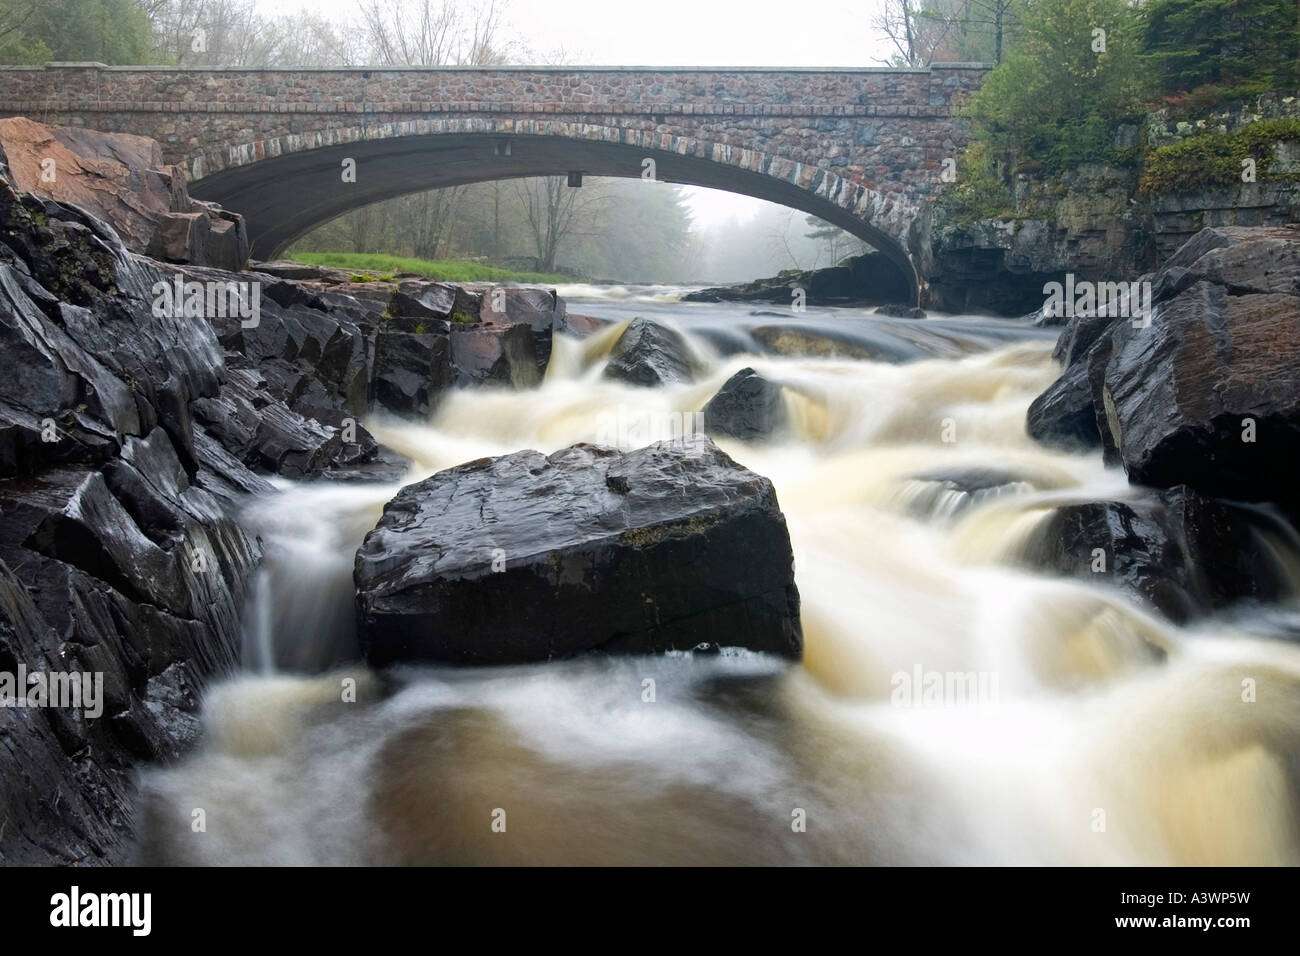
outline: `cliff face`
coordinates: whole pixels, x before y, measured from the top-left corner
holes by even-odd
[[[1220,185],[1192,186],[1141,194],[1136,169],[1091,163],[1062,176],[1059,182],[1048,183],[1031,176],[1021,176],[1016,185],[1017,217],[960,223],[947,222],[938,208],[930,235],[934,268],[923,303],[937,309],[1019,315],[1035,310],[1043,304],[1043,285],[1073,272],[1076,278],[1099,282],[1116,281],[1159,267],[1203,227],[1280,227],[1300,222],[1300,183],[1289,177],[1246,183],[1235,178]],[[1144,141],[1148,150],[1174,145],[1196,136],[1233,134],[1263,120],[1291,119],[1300,115],[1300,97],[1268,96],[1249,106],[1228,107],[1194,120],[1177,119],[1166,109],[1148,115],[1143,126],[1121,127],[1115,146],[1132,149]],[[1300,173],[1300,143],[1285,142],[1275,145],[1269,170],[1273,177]]]

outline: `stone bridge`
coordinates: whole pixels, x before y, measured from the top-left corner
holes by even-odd
[[[180,69],[78,63],[0,69],[0,114],[150,136],[161,142],[167,161],[182,167],[193,194],[244,214],[257,258],[270,258],[309,230],[350,209],[406,193],[487,180],[554,174],[637,177],[723,189],[782,204],[820,217],[868,241],[899,265],[917,295],[930,271],[927,201],[941,188],[944,164],[964,141],[965,129],[952,119],[954,104],[981,84],[988,68],[979,64],[936,64],[925,70],[782,68],[545,68],[531,67],[310,70]],[[344,181],[349,159],[355,163],[355,181]]]

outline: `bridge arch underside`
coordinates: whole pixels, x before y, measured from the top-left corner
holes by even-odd
[[[819,217],[868,242],[895,264],[908,284],[913,304],[918,298],[918,270],[905,246],[915,218],[911,211],[876,194],[858,195],[857,208],[886,209],[890,232],[833,198],[852,192],[852,187],[820,169],[812,188],[737,164],[744,155],[752,165],[756,155],[733,148],[734,163],[622,143],[543,135],[442,133],[360,141],[307,149],[230,167],[190,183],[194,197],[216,202],[244,216],[256,259],[268,259],[283,252],[292,242],[335,217],[362,206],[414,192],[487,181],[580,172],[588,176],[641,178],[644,158],[653,158],[658,181],[719,189],[777,203]],[[356,182],[343,182],[343,163],[348,157],[356,161]]]

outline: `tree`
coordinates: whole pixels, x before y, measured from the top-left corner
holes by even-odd
[[[592,217],[606,203],[606,192],[596,182],[584,187],[569,187],[564,176],[553,176],[536,179],[515,180],[516,195],[522,204],[538,262],[538,271],[549,272],[554,271],[558,250],[563,243],[580,230],[589,234],[593,227]]]
[[[841,229],[813,215],[807,215],[804,223],[813,228],[805,234],[806,238],[814,240],[819,244],[818,255],[811,268],[817,268],[822,264],[824,251],[826,266],[834,266],[850,255],[859,255],[871,249],[870,245]]]
[[[933,59],[936,51],[948,36],[952,23],[940,17],[927,15],[923,9],[910,0],[886,0],[872,25],[893,45],[894,51],[889,58],[880,61],[892,66],[921,68],[928,66]]]
[[[369,0],[361,6],[360,30],[374,63],[384,65],[423,66],[450,65],[495,65],[506,61],[505,50],[498,47],[497,39],[500,28],[500,10],[494,0],[474,4],[448,0]]]
[[[27,0],[0,0],[0,52],[6,63],[41,62],[49,60],[72,61],[97,61],[109,64],[145,63],[150,52],[152,32],[146,8],[136,0],[45,0],[33,7]]]
[[[1275,90],[1294,92],[1300,87],[1300,9],[1295,0],[1153,0],[1146,9],[1147,21],[1142,37],[1142,49],[1158,70],[1163,91],[1170,96],[1200,90],[1199,99],[1208,106],[1224,98],[1256,95]]]
[[[1001,63],[1007,43],[1018,23],[1016,0],[959,0],[946,10],[941,4],[923,14],[950,23],[954,46],[959,59]]]
[[[975,135],[990,146],[988,155],[1008,176],[1023,162],[1031,162],[1050,172],[1109,157],[1114,127],[1142,113],[1149,83],[1137,45],[1142,23],[1139,11],[1123,0],[1038,0],[1019,5],[1020,29],[1014,48],[992,72],[964,112],[973,121]]]
[[[50,60],[49,48],[37,37],[32,36],[30,30],[34,18],[44,0],[0,0],[0,63],[14,64],[41,63]]]

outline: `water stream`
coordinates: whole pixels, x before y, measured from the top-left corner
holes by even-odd
[[[737,461],[773,480],[790,529],[803,608],[805,659],[796,666],[746,652],[572,661],[495,669],[408,668],[372,675],[354,660],[352,554],[400,485],[281,484],[244,516],[268,548],[266,576],[245,649],[246,673],[211,690],[203,708],[204,746],[186,762],[143,775],[141,860],[174,863],[615,863],[1180,864],[1299,863],[1300,646],[1271,635],[1297,612],[1289,604],[1176,628],[1107,587],[1038,574],[1015,561],[1032,528],[1060,502],[1138,495],[1095,454],[1069,455],[1037,446],[1024,434],[1025,407],[1056,376],[1051,333],[984,316],[912,321],[817,309],[795,318],[777,307],[679,305],[669,289],[568,289],[570,311],[624,320],[638,314],[679,325],[708,369],[695,384],[648,390],[599,377],[618,326],[583,340],[557,339],[548,378],[538,392],[453,391],[428,424],[367,421],[378,438],[416,462],[406,482],[477,457],[617,437],[632,445],[670,437],[738,369],[749,366],[784,385],[794,427],[788,439],[762,447],[719,441]],[[795,322],[834,333],[887,360],[760,356],[749,329]],[[924,477],[967,469],[995,469],[1013,480],[971,495]]]

